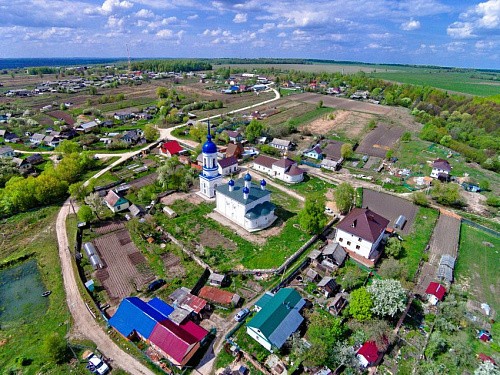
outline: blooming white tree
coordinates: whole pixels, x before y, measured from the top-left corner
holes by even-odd
[[[478,368],[474,371],[474,375],[500,375],[500,371],[493,363],[489,361],[484,361],[486,362],[481,363]]]
[[[398,280],[389,279],[387,280],[375,280],[367,289],[370,294],[371,294],[373,303],[372,312],[380,316],[389,316],[394,317],[399,312],[404,311],[407,297],[406,292]]]

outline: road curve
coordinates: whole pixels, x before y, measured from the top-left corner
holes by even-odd
[[[96,343],[99,350],[106,357],[112,359],[112,367],[118,367],[133,374],[144,375],[154,375],[154,373],[132,356],[121,350],[96,322],[88,310],[79,292],[72,264],[72,254],[69,249],[66,227],[66,219],[71,209],[71,205],[68,198],[65,202],[58,215],[56,223],[56,230],[58,239],[59,253],[64,284],[66,295],[66,301],[73,319],[73,329],[81,335]]]

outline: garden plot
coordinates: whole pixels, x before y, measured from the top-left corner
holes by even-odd
[[[334,118],[330,120],[327,116],[317,119],[299,129],[302,131],[307,130],[314,134],[326,135],[327,134],[332,133],[332,135],[341,134],[348,138],[356,138],[361,137],[366,126],[375,117],[371,114],[362,113],[344,110],[340,110],[333,112]]]
[[[323,106],[342,109],[368,113],[376,115],[387,115],[391,111],[391,107],[380,105],[342,98],[313,93],[302,93],[304,94],[293,95],[289,97],[290,100],[294,100],[312,104],[316,104],[320,101],[323,101]]]
[[[406,216],[407,221],[402,230],[398,228],[398,231],[404,234],[409,234],[412,228],[418,209],[418,207],[409,201],[389,194],[378,192],[368,189],[363,189],[363,198],[362,207],[368,207],[375,212],[389,220],[390,220],[389,226],[394,227],[394,224],[400,215]]]
[[[106,265],[106,267],[96,272],[96,276],[106,290],[111,302],[117,302],[135,292],[142,289],[155,278],[148,266],[146,260],[131,240],[130,236],[127,230],[119,230],[105,235],[98,238],[93,241],[102,258]]]
[[[158,175],[159,174],[155,172],[142,177],[141,177],[130,182],[129,183],[130,186],[136,189],[139,189],[145,186],[151,185],[155,183],[157,179]]]
[[[110,222],[106,222],[100,223],[102,224],[97,227],[93,228],[94,231],[99,234],[106,234],[115,231],[120,230],[125,228],[124,224],[122,222],[112,221]]]
[[[388,150],[393,149],[403,133],[404,129],[397,127],[390,127],[384,124],[378,124],[376,128],[371,131],[363,140],[356,150],[357,153],[364,154],[377,157],[384,158]]]

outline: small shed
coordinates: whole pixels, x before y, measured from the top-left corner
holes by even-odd
[[[404,215],[400,215],[395,222],[394,227],[397,229],[403,229],[404,226],[407,220],[405,216]]]
[[[177,217],[177,213],[171,208],[168,206],[164,206],[163,209],[163,211],[168,217],[173,218]]]
[[[96,252],[95,248],[93,244],[89,242],[86,242],[83,246],[85,254],[86,254],[89,259],[93,256]]]
[[[309,268],[306,273],[305,277],[308,282],[316,282],[320,280],[320,275],[316,271],[311,268]]]
[[[331,277],[326,276],[318,283],[318,287],[325,297],[327,298],[334,294],[339,288],[339,286],[335,281],[335,279]]]
[[[227,281],[227,279],[226,275],[222,274],[215,273],[211,273],[208,280],[210,284],[210,285],[217,286],[222,286],[226,285]]]
[[[103,268],[104,266],[103,262],[97,254],[93,254],[89,259],[92,266],[95,270]]]

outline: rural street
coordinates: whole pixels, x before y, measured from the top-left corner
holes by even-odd
[[[142,364],[135,358],[118,347],[102,328],[97,323],[87,308],[83,299],[79,292],[78,284],[72,263],[72,254],[69,247],[66,224],[66,219],[70,212],[71,208],[70,199],[66,199],[57,217],[56,223],[56,227],[63,280],[66,296],[66,301],[73,319],[73,332],[78,334],[91,340],[96,344],[98,348],[105,356],[113,361],[112,365],[135,375],[154,375],[154,373]],[[96,154],[97,157],[102,158],[120,156],[118,160],[94,175],[92,178],[97,178],[115,166],[138,154],[143,150],[147,149],[152,145],[149,145],[141,150],[119,154]],[[280,99],[279,91],[273,89],[276,95],[274,99],[268,100],[255,105],[230,112],[231,113],[245,110]],[[160,139],[164,139],[165,135],[170,133],[162,129]],[[210,373],[213,363],[213,359],[207,369],[206,374]],[[89,184],[89,180],[84,183]]]
[[[95,343],[104,356],[113,360],[112,367],[118,367],[132,374],[147,375],[155,375],[152,371],[147,368],[136,359],[119,348],[100,326],[96,322],[87,308],[79,292],[77,281],[73,271],[72,260],[73,255],[70,251],[69,246],[66,228],[66,219],[71,209],[70,199],[65,202],[58,215],[56,223],[56,227],[63,280],[66,293],[66,301],[73,319],[73,331],[79,336],[83,336]]]

